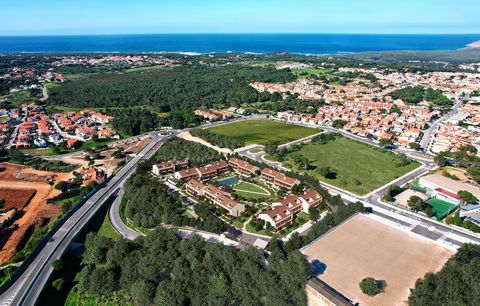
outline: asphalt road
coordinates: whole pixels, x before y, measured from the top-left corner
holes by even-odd
[[[427,129],[423,132],[423,136],[420,142],[421,147],[427,152],[428,152],[428,150],[435,132],[440,125],[442,123],[447,119],[451,117],[457,113],[462,103],[462,101],[457,101],[450,111],[442,116],[438,119],[431,123],[428,129]]]
[[[0,305],[34,305],[42,291],[44,287],[47,283],[53,269],[52,266],[53,261],[60,258],[66,250],[71,242],[95,214],[110,196],[114,195],[123,183],[134,171],[138,163],[145,159],[149,158],[158,148],[157,144],[164,138],[155,134],[152,142],[148,145],[134,158],[128,163],[111,179],[101,188],[88,199],[55,233],[52,238],[43,248],[36,257],[23,272],[17,280],[0,297]]]
[[[114,202],[118,210],[111,210],[111,221],[118,226],[125,226],[119,217],[119,206],[123,183],[134,171],[139,162],[150,157],[158,148],[160,143],[168,137],[155,134],[153,141],[148,145],[133,159],[126,165],[110,180],[84,203],[55,233],[52,239],[48,242],[15,282],[0,296],[0,305],[34,305],[47,282],[53,269],[52,262],[61,257],[71,242],[89,221],[108,198],[121,191]],[[435,229],[443,233],[452,232],[461,237],[480,243],[480,238],[473,235],[409,212],[382,204],[378,200],[386,189],[381,189],[368,198],[368,204],[388,210],[388,217],[401,221],[399,216],[410,218],[412,222],[421,220],[421,224]],[[246,152],[241,152],[239,154],[264,162],[259,153],[253,154]],[[348,133],[348,137],[372,144],[376,144],[372,141]],[[138,233],[125,231],[122,235],[126,238],[138,235]],[[202,127],[217,126],[228,122],[220,122],[206,125]],[[412,173],[411,176],[404,178],[408,180],[420,174]],[[325,130],[339,131],[335,129],[321,127]],[[339,189],[335,192],[342,194],[343,190]],[[179,131],[172,131],[174,136]],[[431,167],[430,162],[426,166]],[[351,197],[351,193],[346,196]]]

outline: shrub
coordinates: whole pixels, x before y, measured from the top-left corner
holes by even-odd
[[[371,277],[365,277],[359,284],[360,288],[364,294],[366,294],[370,296],[373,296],[378,294],[382,291],[381,288],[380,282]]]

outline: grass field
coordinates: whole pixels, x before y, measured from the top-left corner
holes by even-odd
[[[290,167],[295,168],[291,159],[293,155],[300,154],[310,160],[315,169],[306,171],[320,180],[335,186],[360,195],[366,194],[411,171],[419,166],[419,163],[413,162],[407,165],[401,166],[402,159],[393,153],[388,151],[355,141],[345,137],[341,137],[333,141],[323,145],[319,144],[305,144],[301,150],[290,154],[284,164]],[[326,178],[319,173],[319,169],[323,167],[329,167],[337,172],[336,178]]]
[[[425,239],[421,238],[414,234],[405,232],[393,226],[387,225],[368,216],[362,215],[356,215],[304,249],[302,253],[311,264],[314,275],[360,305],[382,306],[387,305],[408,305],[407,300],[410,293],[409,288],[414,287],[416,280],[429,272],[437,272],[454,252]],[[373,297],[363,294],[359,287],[359,282],[366,277],[372,277],[386,282],[386,286],[383,292]]]
[[[234,189],[234,193],[247,199],[259,199],[268,198],[270,195],[270,193],[263,189],[253,184],[245,182],[241,182],[241,183],[237,185],[232,189]]]
[[[319,129],[309,128],[267,120],[249,120],[245,121],[241,121],[210,128],[209,130],[215,133],[222,135],[230,136],[244,141],[246,145],[257,144],[265,145],[271,141],[277,145],[283,144],[321,132]]]
[[[107,213],[100,228],[98,232],[98,234],[112,239],[115,240],[120,240],[121,238],[120,234],[114,229],[109,219],[108,213]]]

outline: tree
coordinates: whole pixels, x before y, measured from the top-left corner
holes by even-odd
[[[455,305],[478,305],[480,302],[480,291],[477,290],[478,286],[478,282],[474,281],[478,275],[478,269],[480,269],[480,245],[474,244],[464,244],[447,262],[439,272],[435,273],[428,273],[422,278],[417,280],[414,287],[411,291],[408,302],[409,305],[416,306]]]
[[[382,291],[380,282],[371,277],[365,277],[359,284],[360,288],[364,294],[366,294],[370,296],[374,296],[378,294]]]
[[[62,278],[61,278],[54,280],[52,283],[52,287],[53,287],[58,291],[63,291],[65,287],[65,280]]]
[[[320,214],[319,209],[315,207],[310,207],[309,209],[309,213],[311,220],[317,220]]]
[[[438,154],[434,157],[434,162],[438,164],[437,165],[441,167],[445,167],[445,166],[449,165],[449,161],[447,157],[445,152],[442,152]]]
[[[411,196],[407,202],[408,206],[409,204],[410,209],[417,212],[418,211],[423,210],[424,204],[424,203],[423,199],[417,196]]]
[[[390,139],[381,138],[380,140],[379,138],[379,144],[384,147],[388,146],[393,144],[393,141]]]
[[[335,120],[332,124],[333,127],[337,129],[342,129],[347,123],[348,122],[340,119],[336,119],[338,120]]]
[[[416,150],[420,149],[421,148],[420,144],[419,144],[415,142],[410,142],[409,145],[410,148]]]
[[[131,289],[130,289],[133,296],[139,305],[152,305],[155,289],[155,284],[146,280],[140,280],[136,282],[135,282]]]
[[[60,259],[53,261],[52,266],[55,271],[59,271],[63,269],[63,261]]]
[[[479,200],[470,192],[465,190],[459,190],[457,194],[461,199],[467,203],[475,203]]]
[[[278,147],[274,142],[270,141],[265,145],[265,152],[268,154],[274,154],[278,151]]]

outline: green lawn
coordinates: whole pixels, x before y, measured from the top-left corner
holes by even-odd
[[[246,145],[257,144],[264,145],[271,141],[278,145],[286,143],[315,134],[320,133],[322,130],[294,125],[268,120],[245,120],[210,128],[209,130],[217,134],[229,136],[243,140]]]
[[[245,182],[241,182],[241,183],[237,185],[232,189],[234,189],[234,193],[247,199],[257,199],[268,198],[270,195],[270,193],[263,189],[253,184]]]
[[[107,213],[100,228],[98,232],[98,234],[106,237],[111,238],[114,240],[119,240],[121,239],[121,235],[114,229],[109,219],[108,213]]]
[[[401,165],[402,159],[398,156],[391,152],[378,148],[344,137],[340,137],[333,141],[323,145],[319,144],[306,144],[298,151],[288,155],[284,165],[296,169],[293,165],[292,156],[299,154],[309,159],[313,168],[307,171],[310,174],[327,183],[360,195],[366,194],[411,171],[420,165],[416,162],[412,162],[406,165]],[[329,167],[335,170],[337,174],[336,178],[326,178],[319,173],[319,169],[323,167]]]

